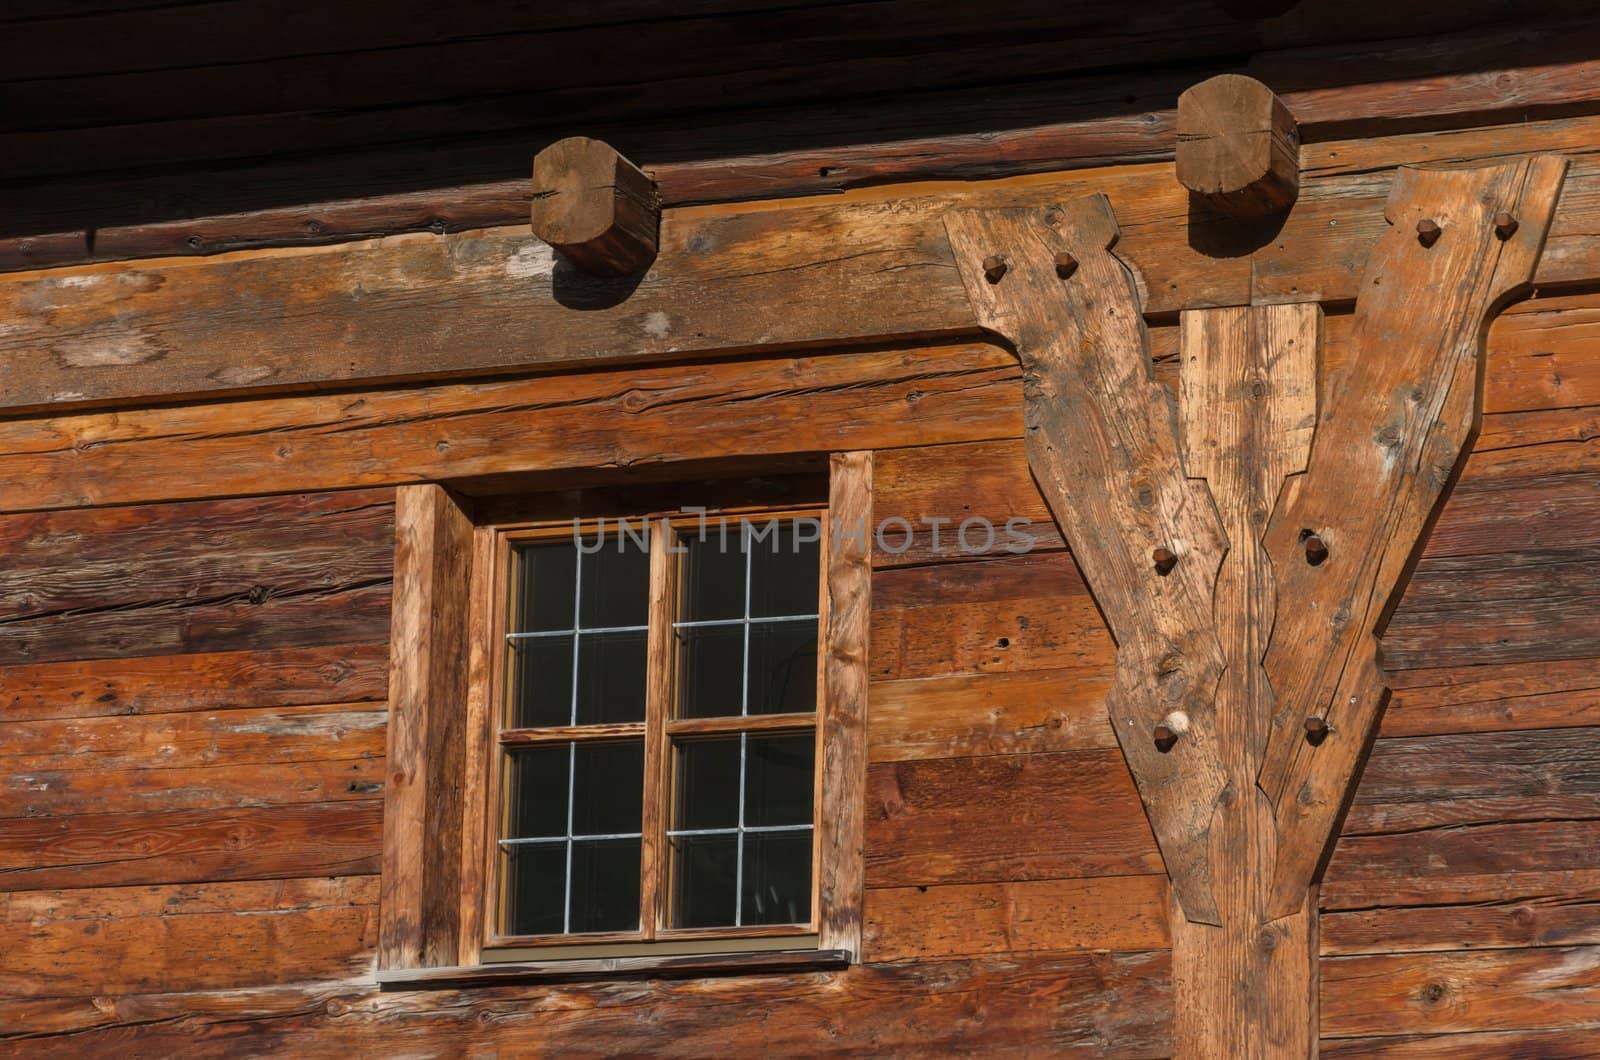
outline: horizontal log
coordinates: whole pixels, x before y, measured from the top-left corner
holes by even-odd
[[[901,762],[869,766],[867,779],[865,860],[867,888],[917,887],[943,883],[980,883],[1113,875],[1138,875],[1161,871],[1161,861],[1141,803],[1119,751],[1105,750]]]
[[[1592,1055],[1593,1031],[1585,1026],[1553,1031],[1514,1031],[1459,1034],[1383,1036],[1321,1040],[1321,1055],[1350,1060],[1369,1058],[1387,1060],[1456,1060],[1463,1056],[1487,1056],[1525,1058],[1541,1060],[1585,1060]]]
[[[1600,898],[1590,893],[1542,895],[1523,900],[1478,904],[1324,912],[1318,930],[1323,954],[1328,957],[1368,953],[1468,950],[1600,944]]]
[[[249,493],[285,492],[445,479],[467,486],[488,476],[487,489],[530,488],[525,473],[604,468],[611,486],[677,461],[710,461],[766,453],[765,470],[796,454],[1021,435],[1021,372],[1013,355],[987,344],[685,366],[662,366],[582,375],[287,398],[0,423],[0,475],[12,484],[0,507],[53,508]]]
[[[215,713],[186,712],[133,718],[109,717],[12,723],[8,728],[8,741],[0,760],[0,817],[36,817],[162,810],[239,807],[370,798],[382,792],[387,714],[382,705],[340,705],[232,710]]]
[[[876,966],[820,973],[384,992],[367,984],[124,996],[102,1007],[87,998],[70,1001],[0,1001],[0,1042],[23,1040],[30,1055],[74,1057],[136,1042],[140,1051],[205,1058],[284,1053],[307,1056],[431,1054],[441,1052],[594,1054],[636,1052],[683,1056],[723,1055],[732,1043],[755,1054],[808,1054],[836,1050],[880,1056],[918,1052],[965,1053],[1027,1048],[1058,1055],[1117,1058],[1162,1055],[1169,1051],[1170,971],[1164,951],[1131,954],[1082,953]]]
[[[1390,685],[1395,690],[1381,722],[1380,737],[1402,737],[1445,733],[1486,732],[1600,725],[1600,658],[1581,658],[1495,665],[1473,665],[1405,671],[1389,670]]]
[[[694,208],[670,212],[663,221],[659,262],[642,280],[599,281],[558,265],[548,248],[523,233],[399,237],[368,243],[191,261],[109,266],[13,278],[0,284],[0,310],[22,322],[0,337],[0,353],[13,367],[3,406],[14,410],[89,403],[115,403],[216,393],[686,356],[730,356],[753,351],[925,338],[968,339],[977,331],[942,232],[942,215],[953,206],[1044,204],[1101,190],[1110,197],[1123,232],[1117,249],[1141,278],[1146,314],[1169,318],[1177,309],[1260,301],[1350,302],[1365,255],[1384,225],[1381,210],[1393,173],[1383,170],[1309,180],[1281,233],[1255,251],[1212,221],[1188,222],[1188,199],[1165,164],[973,185],[933,194],[875,190],[853,193],[837,204],[756,209]],[[1574,147],[1574,159],[1537,279],[1541,286],[1600,280],[1600,255],[1590,237],[1600,205],[1600,160]],[[1478,158],[1564,146],[1569,129],[1539,125],[1497,131],[1473,145]],[[339,348],[337,363],[319,354]]]
[[[1334,892],[1323,901],[1349,902],[1338,895],[1346,889],[1367,890],[1378,885],[1389,895],[1388,902],[1400,905],[1403,895],[1424,895],[1443,890],[1452,893],[1471,890],[1474,877],[1503,877],[1511,875],[1600,869],[1600,819],[1590,818],[1564,820],[1453,825],[1410,832],[1340,837],[1325,875],[1324,889]]]
[[[77,660],[5,667],[0,672],[0,715],[11,721],[43,720],[330,703],[384,701],[387,688],[388,646],[386,642],[264,650],[122,658],[112,665],[100,660]]]
[[[1366,763],[1341,831],[1344,837],[1392,833],[1403,834],[1463,825],[1527,821],[1559,821],[1593,817],[1600,808],[1600,777],[1592,768],[1600,749],[1600,727],[1432,736],[1377,740]]]
[[[863,960],[868,963],[937,959],[968,955],[1082,950],[1153,950],[1171,946],[1167,926],[1168,890],[1165,875],[1155,875],[877,889],[868,891],[864,908]]]
[[[1332,911],[1358,911],[1512,903],[1554,896],[1595,893],[1600,886],[1600,870],[1589,868],[1520,868],[1508,866],[1489,866],[1489,871],[1465,871],[1424,876],[1380,875],[1362,878],[1331,873],[1324,879],[1319,898],[1324,915]]]
[[[368,972],[376,939],[378,892],[376,877],[337,877],[270,881],[20,892],[0,896],[0,942],[8,956],[0,975],[0,992],[10,998],[68,998],[159,991],[216,990],[352,977]]]
[[[1112,681],[1108,659],[1085,668],[974,674],[874,682],[869,686],[868,757],[874,762],[1108,748],[1117,746],[1103,700]]]
[[[256,808],[84,814],[70,817],[0,819],[0,884],[11,891],[300,877],[316,875],[363,875],[377,873],[381,841],[382,800],[370,798],[361,801],[282,805]]]
[[[1508,1030],[1600,1028],[1600,946],[1466,952],[1357,956],[1324,959],[1321,963],[1321,1027],[1324,1037]]]

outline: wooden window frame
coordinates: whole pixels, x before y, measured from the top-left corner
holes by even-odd
[[[656,930],[654,938],[606,933],[521,937],[496,934],[495,872],[490,860],[499,839],[498,799],[504,615],[502,587],[509,575],[509,532],[528,527],[501,515],[506,505],[464,498],[439,483],[401,486],[397,494],[395,587],[390,680],[389,783],[386,790],[378,980],[384,984],[495,981],[518,975],[653,974],[651,969],[791,969],[800,964],[828,967],[859,961],[863,888],[862,842],[866,776],[867,641],[869,628],[872,458],[870,452],[846,452],[831,458],[825,505],[721,506],[718,515],[825,512],[819,613],[816,800],[813,821],[812,920],[810,924]],[[672,603],[653,570],[651,612]],[[661,738],[645,744],[666,755],[666,711],[656,709]],[[650,638],[666,640],[671,625],[652,621]],[[649,694],[664,706],[669,687],[652,688]],[[666,667],[652,667],[652,681],[671,679]],[[754,728],[786,723],[741,717]],[[688,732],[701,723],[688,718],[674,726]],[[665,777],[664,763],[656,761],[650,775]]]

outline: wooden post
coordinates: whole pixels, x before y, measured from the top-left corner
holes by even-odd
[[[1299,183],[1299,135],[1297,123],[1281,100],[1263,83],[1242,75],[1224,74],[1203,81],[1179,95],[1177,116],[1176,173],[1180,183],[1221,212],[1240,219],[1258,218],[1286,211],[1297,198]]]
[[[534,234],[570,259],[581,271],[600,276],[623,276],[645,271],[657,254],[660,213],[659,197],[650,178],[606,143],[583,137],[569,137],[546,147],[534,159],[531,221]]]
[[[1564,160],[1543,156],[1475,170],[1402,171],[1385,209],[1390,225],[1362,277],[1348,362],[1328,395],[1317,396],[1320,309],[1313,305],[1213,309],[1182,315],[1182,415],[1151,376],[1148,344],[1132,277],[1111,252],[1119,230],[1103,195],[1048,208],[961,211],[945,218],[953,250],[978,321],[1012,341],[1022,362],[1029,464],[1117,640],[1117,673],[1107,707],[1171,878],[1176,1055],[1183,1057],[1308,1057],[1318,1052],[1317,879],[1387,693],[1376,645],[1477,423],[1484,332],[1497,309],[1533,278],[1565,171]]]

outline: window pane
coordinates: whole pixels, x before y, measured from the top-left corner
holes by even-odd
[[[561,744],[518,750],[510,753],[508,838],[543,837],[563,837],[567,834],[568,812],[569,744]]]
[[[514,727],[533,727],[567,725],[571,721],[574,641],[571,636],[562,635],[552,637],[520,638],[510,641],[511,680],[512,684],[510,725]]]
[[[579,634],[578,686],[576,724],[592,724],[642,721],[645,715],[646,673],[646,632]]]
[[[810,920],[812,834],[809,830],[778,833],[747,833],[745,837],[741,921],[744,925],[805,923]]]
[[[717,835],[713,836],[680,836],[671,839],[673,865],[671,925],[675,927],[709,927],[734,925],[736,920],[737,835]]]
[[[564,928],[564,911],[566,843],[560,842],[545,844],[525,844],[503,848],[507,861],[507,902],[505,931],[510,934],[524,935],[561,933]]]
[[[571,915],[570,928],[571,932],[630,931],[639,928],[641,842],[637,839],[614,840],[574,841],[572,848]]]
[[[573,628],[576,585],[577,555],[575,546],[570,539],[522,546],[516,549],[520,579],[517,612],[511,632],[565,630]]]
[[[715,828],[735,828],[739,823],[740,736],[679,741],[677,745],[676,784],[677,797],[671,829],[676,830],[693,830]]]
[[[693,627],[676,631],[680,646],[678,680],[678,718],[692,718],[740,715],[742,711],[744,676],[744,628],[743,623],[729,626]]]
[[[643,782],[644,745],[642,740],[596,743],[579,743],[574,747],[573,801],[573,835],[611,835],[640,832]]]
[[[688,551],[682,561],[682,593],[679,618],[680,622],[743,618],[745,603],[745,558],[740,546],[740,523],[731,519],[720,523],[712,521],[703,537],[696,532],[682,540]]]
[[[760,540],[751,539],[751,555],[750,616],[756,617],[817,614],[819,609],[820,521],[812,516],[800,519],[785,521],[775,533],[766,532]],[[754,524],[757,532],[764,531],[764,524],[758,521]]]
[[[775,735],[752,734],[747,737],[744,822],[747,827],[811,824],[813,810],[815,735],[809,732]]]
[[[752,715],[791,712],[810,712],[816,710],[817,630],[815,621],[752,623],[750,627],[750,668],[748,688],[748,713]]]
[[[643,520],[633,520],[628,524],[634,533],[610,532],[599,551],[587,552],[581,558],[581,595],[580,621],[583,628],[596,628],[643,625],[647,622],[649,586],[649,552],[643,541]]]

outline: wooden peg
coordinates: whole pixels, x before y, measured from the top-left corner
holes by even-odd
[[[1257,218],[1285,211],[1296,201],[1299,183],[1299,132],[1295,120],[1281,100],[1262,83],[1243,75],[1225,74],[1208,79],[1182,93],[1178,100],[1176,170],[1179,182],[1221,212],[1236,218]]]
[[[1306,718],[1304,728],[1308,739],[1313,745],[1320,744],[1326,737],[1330,730],[1325,718],[1314,715]]]
[[[1152,557],[1154,568],[1157,574],[1164,577],[1174,569],[1178,558],[1176,554],[1166,547],[1158,547],[1152,551]]]
[[[651,179],[606,143],[584,137],[571,137],[547,146],[534,158],[531,220],[534,234],[563,254],[582,271],[596,276],[624,276],[644,271],[656,257],[660,214],[659,197]]]
[[[1502,211],[1495,214],[1493,220],[1494,227],[1497,237],[1502,240],[1509,239],[1517,231],[1519,224],[1515,217],[1510,213]]]
[[[1006,274],[1008,267],[1006,259],[999,255],[990,255],[981,262],[986,280],[991,284],[997,284]]]
[[[1442,232],[1441,228],[1432,218],[1425,218],[1417,222],[1416,230],[1419,243],[1426,248],[1431,248],[1438,240]]]
[[[1056,254],[1054,259],[1055,269],[1058,276],[1063,279],[1069,278],[1076,270],[1078,266],[1077,258],[1070,253],[1063,251]]]
[[[1308,564],[1312,566],[1320,566],[1329,557],[1329,551],[1326,544],[1320,536],[1314,533],[1304,535],[1303,544],[1304,554]]]

